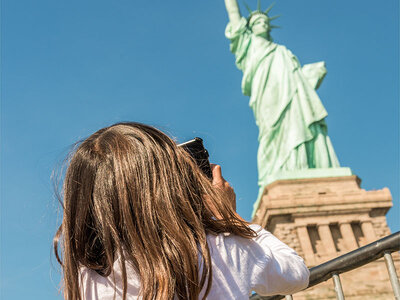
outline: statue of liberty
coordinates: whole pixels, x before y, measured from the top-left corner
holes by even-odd
[[[316,168],[323,169],[339,167],[339,163],[328,135],[325,120],[327,113],[315,90],[319,87],[326,73],[324,62],[320,62],[301,66],[295,55],[283,45],[279,45],[273,42],[270,33],[272,28],[276,27],[269,23],[276,18],[267,16],[272,6],[265,11],[261,11],[259,0],[257,10],[252,11],[246,6],[250,14],[248,18],[241,17],[236,0],[225,0],[229,21],[225,33],[230,42],[230,51],[235,54],[237,67],[243,72],[242,85],[242,93],[250,97],[249,105],[253,111],[256,123],[259,128],[259,145],[257,158],[258,170],[258,182],[260,189],[258,200],[255,204],[255,210],[265,186],[278,178],[280,174],[295,171]]]

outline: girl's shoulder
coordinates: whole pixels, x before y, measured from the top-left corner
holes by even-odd
[[[219,281],[223,282],[227,278],[231,278],[240,288],[255,291],[261,295],[288,294],[298,291],[304,288],[308,285],[309,271],[305,264],[303,259],[291,248],[282,242],[272,234],[258,225],[253,224],[249,227],[256,232],[257,236],[251,239],[247,239],[233,234],[220,234],[215,236],[209,235],[207,238],[213,263],[213,280]],[[217,277],[221,275],[221,280]]]
[[[107,276],[102,276],[95,271],[86,267],[80,267],[80,281],[81,292],[85,300],[99,299],[106,300],[122,299],[123,287],[123,279],[120,264],[120,260],[118,257],[113,266],[114,272]],[[128,286],[127,287],[127,293],[128,299],[141,299],[138,298],[140,286],[140,279],[133,267],[128,262],[125,264],[126,268]]]
[[[251,239],[242,237],[231,233],[223,233],[216,235],[207,234],[207,239],[211,254],[213,258],[215,257],[232,261],[236,258],[235,254],[241,255],[237,258],[242,262],[246,261],[248,263],[264,263],[268,255],[276,246],[282,244],[289,248],[270,233],[257,224],[250,224],[249,227],[256,232],[257,236]]]

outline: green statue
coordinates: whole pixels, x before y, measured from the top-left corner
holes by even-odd
[[[317,169],[339,168],[339,163],[332,145],[327,133],[327,127],[324,120],[327,113],[315,90],[319,87],[326,73],[324,62],[320,62],[301,66],[295,55],[284,46],[274,43],[270,35],[271,29],[277,26],[270,25],[270,21],[276,18],[267,16],[272,6],[265,11],[261,11],[259,0],[257,11],[252,11],[247,7],[250,14],[248,19],[241,17],[236,0],[224,0],[230,21],[226,28],[226,37],[231,41],[230,50],[235,54],[237,67],[243,72],[242,85],[242,94],[250,96],[249,104],[253,111],[256,122],[259,128],[259,145],[257,161],[258,165],[260,193],[259,199],[265,186],[277,178],[276,174],[301,170],[319,168]],[[259,205],[256,201],[255,208]]]

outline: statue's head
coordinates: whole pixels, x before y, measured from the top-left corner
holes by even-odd
[[[247,17],[248,22],[248,26],[255,35],[263,37],[269,40],[271,40],[270,32],[272,28],[278,28],[278,26],[272,25],[270,24],[270,20],[271,21],[279,17],[280,16],[269,17],[268,14],[271,9],[272,9],[273,5],[273,4],[268,7],[266,11],[261,11],[261,9],[260,0],[259,0],[257,10],[253,11],[251,10],[247,4],[245,4],[247,9],[250,13],[248,19]]]
[[[258,14],[254,14],[249,18],[248,25],[249,27],[253,33],[254,34],[258,36],[261,36],[268,39],[270,36],[270,32],[271,30],[269,22],[268,16],[262,13],[256,13]]]

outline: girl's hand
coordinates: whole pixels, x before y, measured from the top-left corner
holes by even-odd
[[[216,187],[224,191],[230,200],[230,202],[234,211],[236,211],[236,196],[234,190],[230,184],[223,178],[220,165],[215,164],[211,164],[213,179],[212,184]]]

